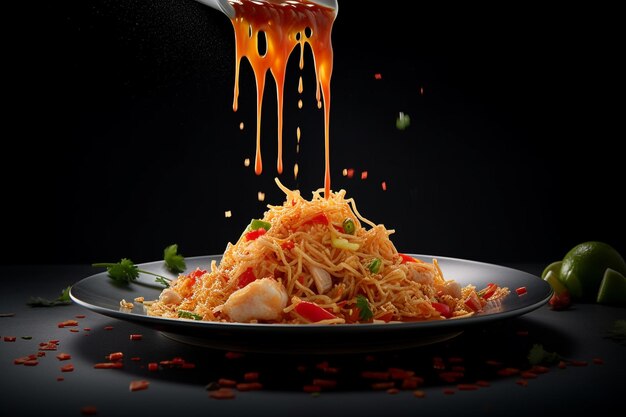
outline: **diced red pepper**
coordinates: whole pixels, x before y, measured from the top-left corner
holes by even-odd
[[[465,305],[472,310],[476,312],[481,310],[482,309],[482,305],[478,296],[475,291],[474,292],[473,290],[464,302]]]
[[[569,291],[566,290],[559,294],[555,292],[549,300],[549,304],[553,310],[565,310],[571,306],[571,299]]]
[[[123,363],[121,362],[108,362],[104,363],[98,363],[94,365],[95,370],[96,369],[119,369],[123,367]]]
[[[303,224],[317,224],[328,225],[329,221],[325,213],[321,213],[313,217]]]
[[[61,372],[73,372],[74,370],[74,366],[72,364],[69,364],[65,365],[60,368]]]
[[[261,390],[263,387],[261,383],[257,382],[249,382],[247,383],[238,383],[236,386],[237,390],[242,392],[246,391],[250,391]]]
[[[249,232],[245,234],[245,236],[246,240],[250,241],[255,240],[266,233],[268,231],[263,228],[259,228],[257,229]]]
[[[526,287],[520,287],[515,290],[516,292],[519,296],[523,295],[527,293],[527,291]]]
[[[56,354],[56,358],[60,361],[63,361],[71,359],[71,355],[65,353],[61,353],[57,355]]]
[[[158,363],[154,362],[152,362],[148,364],[148,370],[152,372],[157,371],[158,369]]]
[[[494,294],[498,287],[497,285],[493,283],[489,283],[486,288],[478,292],[478,295],[482,297],[484,299],[489,299]]]
[[[239,276],[238,281],[238,288],[243,288],[252,282],[256,280],[256,276],[254,275],[253,268],[249,267]],[[260,230],[265,230],[263,229],[257,229]]]
[[[435,310],[437,310],[441,315],[442,316],[446,318],[450,318],[452,316],[452,312],[450,307],[447,304],[443,303],[436,302],[432,302],[431,304]]]
[[[57,326],[60,328],[75,326],[78,326],[78,322],[75,320],[66,320],[66,321],[58,323]]]
[[[105,358],[108,359],[110,361],[117,361],[123,359],[123,355],[124,356],[122,352],[113,352],[115,353],[111,353]]]
[[[149,381],[143,380],[138,380],[134,381],[131,381],[129,388],[130,391],[134,391],[143,390],[147,389],[149,386]]]
[[[284,250],[289,250],[294,248],[295,246],[294,242],[292,241],[286,241],[281,244],[281,248]]]
[[[306,301],[302,301],[295,307],[295,311],[304,318],[309,321],[313,322],[317,322],[323,320],[327,320],[336,318],[336,316],[314,303]]]
[[[400,253],[398,254],[402,260],[401,264],[405,263],[410,262],[416,262],[418,261],[414,258],[410,256],[405,254]]]
[[[130,340],[136,341],[138,340],[142,340],[143,337],[142,334],[130,334]]]

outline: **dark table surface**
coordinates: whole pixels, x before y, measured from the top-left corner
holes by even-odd
[[[555,312],[545,306],[523,316],[468,330],[453,339],[428,346],[394,351],[335,355],[298,355],[247,353],[240,355],[185,344],[167,338],[155,330],[98,314],[77,305],[33,308],[26,305],[30,296],[57,297],[62,288],[97,272],[89,266],[79,265],[55,266],[1,266],[0,274],[4,287],[0,297],[0,413],[4,416],[78,416],[90,410],[101,416],[139,415],[162,416],[182,415],[309,416],[387,416],[464,415],[525,416],[618,415],[623,402],[626,358],[624,345],[607,336],[614,322],[626,318],[626,309],[578,302],[568,311]],[[397,393],[374,389],[372,384],[380,381],[362,378],[362,371],[387,371],[391,368],[411,371],[425,380],[418,389],[425,393],[423,398],[416,397],[413,389],[402,389],[401,380],[394,380]],[[263,389],[256,391],[235,391],[235,399],[219,400],[210,397],[206,385],[224,378],[245,383],[245,373],[256,372]],[[565,358],[565,366],[548,365],[545,373],[521,374],[531,368],[526,356],[535,343]],[[95,369],[94,364],[107,361],[104,357],[113,352],[123,352],[123,367],[119,369]],[[302,390],[316,379],[335,380],[337,385],[314,395]],[[14,359],[45,352],[33,367],[15,363]],[[147,369],[150,362],[170,361],[180,357],[188,366],[161,364],[155,372]],[[543,265],[530,263],[509,266],[539,275]],[[130,382],[144,379],[150,383],[146,390],[130,391]],[[56,351],[41,351],[40,343],[59,340]],[[78,320],[76,327],[58,327],[64,320]],[[61,372],[61,366],[73,364],[73,372]],[[61,361],[55,357],[66,352],[72,359]],[[506,376],[506,368],[516,368],[520,372]],[[130,340],[129,334],[142,334],[142,340]]]

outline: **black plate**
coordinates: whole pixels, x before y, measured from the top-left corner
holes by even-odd
[[[454,279],[462,285],[473,284],[479,289],[493,282],[510,289],[511,293],[499,303],[490,303],[484,311],[473,316],[459,319],[418,322],[373,324],[325,325],[301,325],[226,323],[175,319],[147,316],[142,305],[137,302],[132,310],[120,309],[120,300],[132,301],[135,297],[143,296],[147,300],[157,299],[163,287],[154,282],[154,277],[142,274],[135,283],[125,286],[116,285],[104,272],[87,277],[72,286],[70,294],[73,301],[95,312],[154,328],[170,338],[188,343],[226,350],[295,353],[331,353],[387,350],[411,347],[433,343],[455,337],[467,328],[522,315],[538,308],[547,302],[552,294],[552,289],[543,279],[525,272],[503,266],[453,258],[423,255],[412,255],[428,262],[437,259],[446,279]],[[220,260],[220,255],[186,258],[188,272],[198,267],[208,270],[211,260]],[[163,262],[152,262],[139,265],[140,268],[174,278],[164,267]],[[520,297],[514,290],[525,286],[528,292]]]

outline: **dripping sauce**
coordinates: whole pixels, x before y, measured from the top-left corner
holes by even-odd
[[[239,89],[239,73],[241,61],[244,57],[248,59],[255,75],[257,98],[255,173],[261,175],[263,168],[260,146],[261,140],[261,113],[266,74],[268,69],[275,81],[277,94],[278,136],[277,169],[279,174],[283,172],[282,149],[283,103],[286,66],[290,55],[296,46],[300,44],[300,68],[302,69],[305,42],[309,44],[314,58],[316,82],[316,97],[319,108],[324,108],[324,138],[325,160],[324,189],[326,198],[330,193],[330,155],[329,148],[330,100],[330,84],[333,62],[333,54],[331,40],[332,25],[336,16],[336,10],[305,0],[267,0],[263,1],[245,0],[229,0],[235,11],[232,21],[235,35],[236,59],[233,110],[237,112]],[[262,54],[259,51],[259,43],[264,36],[266,46]]]

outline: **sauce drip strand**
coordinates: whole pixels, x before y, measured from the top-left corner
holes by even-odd
[[[324,115],[325,167],[324,185],[325,197],[330,194],[329,124],[330,114],[330,84],[333,62],[333,54],[331,40],[332,25],[336,16],[336,10],[304,0],[289,0],[285,1],[273,0],[258,1],[250,0],[230,1],[235,11],[235,16],[231,20],[234,28],[236,47],[236,62],[233,110],[237,112],[239,89],[239,73],[241,61],[245,56],[250,63],[255,76],[257,93],[257,115],[256,138],[255,173],[260,176],[263,167],[260,146],[262,100],[265,87],[266,74],[269,69],[275,81],[277,90],[278,140],[277,170],[279,174],[283,172],[282,149],[283,110],[284,84],[287,62],[296,45],[300,45],[300,68],[302,69],[305,42],[310,45],[314,58],[316,81],[316,98],[320,109],[323,103]]]

